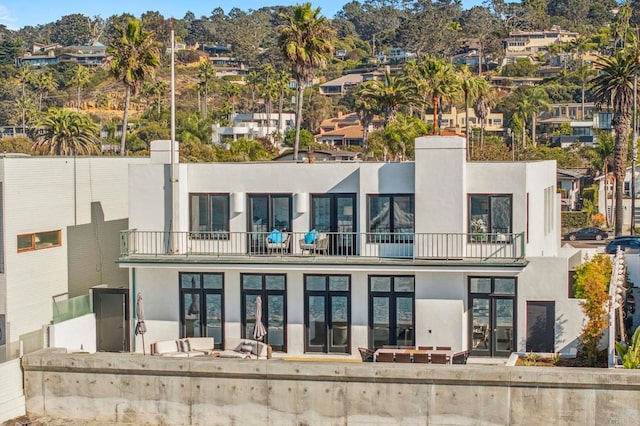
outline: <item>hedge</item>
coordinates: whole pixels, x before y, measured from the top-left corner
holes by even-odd
[[[561,214],[561,225],[563,229],[572,229],[585,227],[590,226],[590,222],[588,212],[584,211],[562,211]]]

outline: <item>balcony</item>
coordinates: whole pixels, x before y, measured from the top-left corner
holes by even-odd
[[[306,233],[284,233],[283,241],[271,242],[267,232],[178,232],[130,230],[120,231],[120,263],[173,263],[178,262],[219,263],[325,263],[329,264],[344,263],[378,264],[382,263],[448,264],[486,265],[493,264],[521,266],[525,264],[525,242],[524,233],[361,233],[337,232],[322,233],[312,242],[305,242]]]

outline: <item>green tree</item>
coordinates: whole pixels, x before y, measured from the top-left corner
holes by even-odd
[[[616,181],[615,185],[615,235],[622,235],[623,213],[624,182],[628,156],[628,150],[629,134],[631,130],[631,120],[633,100],[633,77],[636,66],[635,58],[624,51],[618,49],[613,56],[603,56],[596,61],[595,67],[599,74],[591,80],[592,93],[597,106],[606,105],[611,105],[613,110],[612,127],[615,133],[614,173]]]
[[[607,254],[599,253],[590,260],[577,267],[575,272],[576,281],[574,289],[576,297],[583,299],[580,304],[587,320],[583,327],[580,338],[587,362],[590,366],[596,366],[598,358],[598,345],[608,324],[608,303],[609,299],[608,290],[612,269],[612,263]]]
[[[42,104],[44,95],[52,91],[56,88],[56,83],[50,72],[46,71],[41,71],[40,73],[36,74],[31,82],[35,88],[38,94],[38,111],[42,111]]]
[[[472,75],[468,67],[465,66],[459,71],[458,76],[460,83],[460,88],[463,92],[465,115],[465,135],[467,148],[469,157],[471,155],[469,143],[470,135],[469,110],[471,106],[480,96],[486,90],[487,82],[484,78],[475,76]]]
[[[602,130],[597,133],[596,145],[595,149],[601,166],[600,167],[605,184],[604,205],[606,226],[610,227],[610,218],[608,206],[609,195],[608,197],[609,170],[611,169],[613,160],[615,147],[615,142],[611,134]]]
[[[485,135],[486,119],[490,111],[495,105],[496,101],[495,92],[490,83],[485,79],[483,84],[478,81],[477,90],[477,96],[473,106],[474,112],[480,121],[480,151],[484,150]]]
[[[215,69],[210,61],[207,59],[206,61],[201,63],[198,67],[198,71],[199,85],[204,96],[204,102],[202,111],[202,115],[204,119],[208,119],[208,97],[211,81],[215,76]]]
[[[416,138],[428,134],[428,127],[425,122],[417,118],[401,114],[399,114],[397,119],[388,125],[383,129],[373,132],[370,137],[371,143],[364,152],[368,156],[372,156],[379,160],[385,160],[390,159],[404,161],[414,159],[414,142]]]
[[[430,57],[421,58],[418,64],[418,75],[424,82],[425,86],[430,98],[433,109],[433,134],[439,133],[439,113],[444,102],[450,102],[456,100],[460,92],[460,83],[452,66],[448,63],[441,60]]]
[[[255,140],[249,140],[245,138],[240,138],[239,140],[233,141],[229,144],[229,150],[232,156],[233,161],[243,162],[244,161],[254,161],[265,160],[269,158],[269,154],[261,143]]]
[[[385,71],[383,80],[370,80],[363,83],[356,94],[356,98],[362,98],[365,105],[375,106],[378,113],[382,114],[385,126],[395,121],[397,117],[399,109],[404,106],[412,104],[415,98],[414,96],[415,90],[404,75],[391,76],[389,72]]]
[[[295,7],[291,14],[284,13],[279,16],[286,22],[280,29],[279,44],[286,59],[292,65],[292,74],[297,86],[296,111],[296,135],[294,147],[294,161],[298,161],[299,141],[302,118],[303,94],[307,83],[312,80],[318,71],[325,68],[329,57],[333,50],[332,41],[333,31],[326,19],[320,15],[320,9],[313,9],[309,2]]]
[[[73,77],[73,84],[77,87],[76,98],[76,107],[77,111],[80,111],[81,99],[81,91],[83,86],[87,85],[90,81],[90,74],[88,69],[84,66],[77,64],[74,70]]]
[[[140,21],[136,19],[129,19],[124,26],[115,26],[117,36],[113,43],[109,45],[107,52],[111,57],[110,66],[111,72],[115,79],[123,84],[125,88],[125,103],[123,115],[123,124],[121,142],[121,155],[125,155],[126,147],[126,139],[130,101],[131,96],[135,96],[145,80],[153,76],[156,69],[159,65],[159,53],[157,44],[150,32],[145,31]]]
[[[53,155],[87,155],[98,152],[97,143],[98,126],[87,117],[77,112],[63,109],[50,109],[46,115],[37,125],[40,130],[33,147],[34,150],[47,153]]]

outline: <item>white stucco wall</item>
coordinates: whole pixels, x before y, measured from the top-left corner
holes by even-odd
[[[52,319],[52,297],[68,291],[67,226],[91,223],[91,203],[100,201],[106,221],[128,217],[129,207],[126,188],[128,184],[128,166],[132,163],[147,163],[149,158],[87,157],[72,158],[68,157],[28,157],[24,158],[2,158],[2,170],[4,242],[5,260],[4,287],[9,340],[14,343],[24,334],[40,329]],[[17,234],[61,230],[62,246],[17,253]],[[11,344],[13,352],[17,345]]]
[[[96,321],[95,314],[91,313],[85,315],[55,324],[49,325],[49,347],[61,348],[65,348],[70,352],[82,351],[92,353],[96,352]]]

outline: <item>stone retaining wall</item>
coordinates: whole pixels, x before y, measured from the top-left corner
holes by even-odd
[[[129,354],[67,354],[47,349],[23,357],[27,412],[33,415],[81,419],[93,422],[222,425],[348,425],[397,424],[405,425],[478,424],[507,425],[572,424],[578,425],[635,424],[640,413],[640,371],[565,368],[497,367],[463,365],[441,366],[437,365],[269,361],[204,358],[166,358]]]

